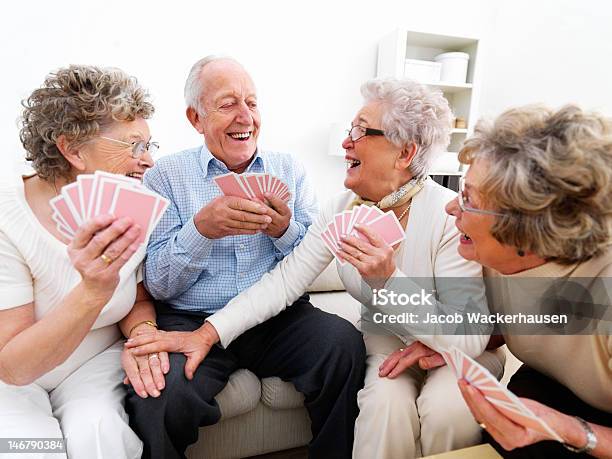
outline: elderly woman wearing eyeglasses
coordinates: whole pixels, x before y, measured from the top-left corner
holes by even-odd
[[[409,278],[419,278],[439,293],[432,298],[431,313],[452,314],[467,296],[471,298],[475,309],[487,311],[480,265],[462,259],[454,249],[459,236],[453,218],[444,213],[444,204],[455,194],[426,177],[433,157],[448,146],[452,115],[447,102],[440,92],[408,80],[370,80],[361,87],[366,103],[357,114],[347,137],[343,142],[348,168],[344,184],[350,190],[337,196],[324,208],[300,245],[259,282],[234,299],[224,308],[206,320],[216,328],[223,347],[246,330],[277,314],[301,295],[312,282],[333,260],[320,235],[335,214],[363,202],[395,213],[405,231],[405,240],[394,248],[387,246],[378,235],[364,227],[359,229],[368,241],[353,237],[345,237],[340,254],[348,263],[336,265],[347,291],[368,309],[372,300],[372,287],[401,277],[417,293],[422,289]],[[429,371],[419,367],[416,349],[420,341],[435,349],[456,345],[475,358],[482,353],[489,337],[485,326],[481,334],[442,336],[435,326],[422,324],[378,325],[368,311],[361,320],[368,355],[364,389],[359,393],[355,406],[359,413],[356,424],[353,456],[360,458],[405,458],[431,454],[474,444],[480,437],[480,428],[472,418],[459,393],[454,376],[448,368]],[[198,338],[197,332],[175,339],[173,331],[135,338],[129,345],[137,354],[162,350],[204,355],[210,350]],[[502,365],[492,354],[489,363],[494,373],[499,373]],[[443,287],[436,283],[442,278],[461,278],[460,282],[448,283]],[[393,362],[384,368],[379,368],[388,356],[393,356]],[[406,306],[404,311],[409,312],[419,308]]]
[[[465,380],[459,381],[461,392],[474,416],[486,430],[485,440],[492,443],[505,458],[571,458],[580,452],[597,457],[612,457],[612,312],[612,127],[611,119],[569,105],[555,112],[537,105],[508,110],[492,122],[480,122],[458,156],[461,161],[470,165],[460,197],[447,204],[447,212],[455,217],[461,236],[457,251],[466,259],[485,265],[489,305],[492,311],[507,314],[544,313],[551,298],[558,300],[554,312],[574,312],[565,328],[532,330],[509,328],[495,344],[504,344],[524,363],[507,386],[560,436],[565,444],[552,441],[552,437],[530,429],[524,418],[508,417]],[[583,329],[584,318],[575,315],[586,316],[592,326]]]
[[[0,392],[0,431],[2,437],[65,439],[67,456],[75,458],[140,458],[143,444],[129,427],[123,405],[124,395],[122,360],[129,380],[142,396],[157,396],[163,387],[168,361],[166,354],[137,357],[122,351],[122,336],[134,336],[155,327],[155,312],[141,281],[139,267],[144,255],[144,247],[140,248],[136,238],[144,229],[134,225],[129,218],[117,219],[109,215],[102,215],[84,223],[70,242],[57,230],[49,203],[60,191],[61,187],[76,180],[79,174],[101,170],[140,179],[152,163],[151,153],[158,146],[151,142],[147,120],[154,111],[147,94],[134,79],[117,69],[104,69],[88,66],[70,66],[48,75],[44,83],[25,100],[20,137],[35,173],[0,186]]]

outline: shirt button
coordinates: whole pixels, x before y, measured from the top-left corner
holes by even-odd
[[[240,244],[239,247],[241,249],[245,249],[245,245],[244,244]]]

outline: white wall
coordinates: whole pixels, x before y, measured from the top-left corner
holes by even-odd
[[[611,65],[603,63],[611,55],[612,29],[609,25],[612,8],[603,0],[520,0],[497,2],[484,0],[358,1],[236,1],[225,4],[201,1],[164,3],[134,1],[77,2],[58,0],[51,2],[23,1],[4,8],[0,25],[0,101],[1,150],[0,177],[14,172],[22,153],[15,122],[20,112],[20,100],[40,84],[48,71],[74,62],[117,66],[138,77],[153,95],[157,113],[151,123],[153,135],[161,143],[163,152],[176,151],[202,142],[183,116],[182,84],[192,63],[206,54],[220,52],[236,56],[251,72],[258,87],[263,121],[260,145],[265,148],[292,152],[305,163],[321,199],[341,189],[344,172],[343,159],[327,156],[327,139],[330,122],[341,121],[348,123],[360,105],[359,84],[375,75],[377,40],[399,26],[449,34],[481,36],[486,49],[480,112],[494,115],[509,105],[537,101],[558,105],[569,100],[612,112]]]

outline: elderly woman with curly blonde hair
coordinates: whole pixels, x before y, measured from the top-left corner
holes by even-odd
[[[141,395],[157,396],[163,387],[168,362],[165,354],[135,358],[122,350],[121,336],[136,335],[154,326],[155,312],[140,281],[139,267],[145,252],[136,241],[141,229],[128,218],[117,219],[103,214],[83,224],[70,242],[56,228],[49,202],[63,186],[76,180],[78,175],[99,170],[140,178],[152,164],[150,135],[146,120],[154,111],[146,93],[133,78],[118,70],[84,66],[69,66],[47,76],[45,83],[25,100],[20,137],[36,174],[0,186],[0,407],[0,430],[2,437],[25,438],[65,438],[67,456],[75,458],[140,458],[143,444],[129,427],[123,405],[124,395],[122,360],[130,381]]]
[[[611,328],[612,266],[612,121],[569,105],[555,112],[538,106],[508,110],[492,123],[480,122],[460,153],[460,161],[470,165],[458,198],[447,204],[447,212],[456,217],[456,225],[462,234],[458,248],[460,256],[484,265],[487,270],[487,290],[490,310],[504,314],[542,313],[552,288],[559,286],[551,297],[558,297],[582,314],[589,314],[588,308],[600,308],[592,327],[579,334],[564,333],[567,329],[536,335],[520,329],[505,331],[496,345],[505,344],[524,364],[512,378],[508,387],[517,395],[560,436],[565,445],[552,441],[552,437],[529,429],[524,420],[501,411],[465,380],[459,381],[462,394],[475,418],[486,431],[485,440],[491,442],[505,458],[550,458],[575,457],[580,452],[598,457],[612,457],[612,332]]]

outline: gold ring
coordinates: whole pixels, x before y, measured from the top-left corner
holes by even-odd
[[[104,253],[100,255],[100,257],[107,265],[111,265],[109,264],[113,263],[113,259],[108,256]]]
[[[158,354],[157,353],[153,353],[148,356],[149,361],[150,360],[155,358],[155,359],[159,358]]]
[[[399,350],[400,352],[404,352],[405,348],[400,348]]]

